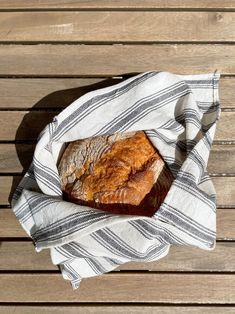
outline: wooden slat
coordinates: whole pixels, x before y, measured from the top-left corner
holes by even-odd
[[[197,45],[189,44],[185,45],[179,44],[137,45],[50,45],[38,44],[40,45],[0,45],[0,75],[61,76],[114,76],[121,75],[125,73],[142,72],[150,70],[156,70],[167,71],[179,74],[198,74],[212,72],[216,69],[223,74],[235,74],[235,57],[233,45],[219,44],[211,45],[203,44]]]
[[[0,92],[1,96],[0,103],[0,109],[7,108],[23,108],[27,109],[32,108],[36,109],[47,108],[64,108],[71,104],[72,102],[88,92],[93,90],[110,86],[123,81],[123,79],[114,79],[110,78],[106,79],[85,78],[81,79],[57,78],[58,79],[39,78],[29,79],[25,78],[17,79],[6,79],[2,78],[0,81]],[[222,108],[235,108],[234,94],[235,86],[235,78],[231,77],[221,77],[219,85],[220,102]]]
[[[235,173],[235,145],[213,145],[212,148],[209,159],[208,166],[208,170],[210,174],[216,173],[217,174],[228,174]]]
[[[6,79],[2,78],[0,81],[0,92],[1,96],[0,103],[0,108],[47,108],[64,108],[71,104],[75,100],[90,91],[112,85],[121,81],[120,79],[96,79],[92,78],[76,79],[61,78],[53,79],[48,78],[40,79],[35,78],[25,79],[24,78],[18,79]],[[234,81],[234,87],[235,85],[235,79]]]
[[[18,173],[24,171],[22,170],[27,170],[32,160],[35,147],[35,144],[0,144],[0,173]]]
[[[235,103],[233,95],[234,95],[235,85],[235,79],[233,78],[230,79],[229,77],[225,78],[221,77],[220,81],[219,82],[219,92],[220,104],[222,108],[235,108]]]
[[[0,173],[19,173],[27,170],[33,158],[34,149],[36,144],[19,144],[0,144]],[[210,174],[235,174],[235,145],[213,145],[211,151],[208,165],[208,169]]]
[[[26,0],[0,0],[0,10],[12,11],[0,13],[1,42],[33,43],[44,42],[56,42],[56,45],[0,45],[0,109],[15,108],[23,109],[36,108],[64,108],[86,92],[101,87],[108,86],[120,81],[115,79],[104,82],[100,77],[118,76],[124,73],[137,73],[153,69],[182,74],[213,72],[216,68],[224,75],[235,75],[235,61],[234,46],[229,44],[234,41],[235,15],[235,2],[228,0],[182,0],[178,1],[148,0],[103,0],[97,1],[67,0],[42,0],[38,1]],[[58,269],[51,263],[48,249],[36,254],[31,242],[25,241],[27,236],[10,209],[0,208],[0,265],[0,313],[104,313],[148,313],[175,314],[222,313],[230,314],[235,311],[235,307],[230,305],[235,303],[235,287],[234,272],[234,242],[230,241],[218,242],[215,250],[211,252],[189,247],[172,247],[169,255],[162,260],[152,263],[130,263],[122,266],[110,274],[83,280],[80,289],[73,292],[69,283],[63,280],[61,274],[49,272]],[[28,113],[20,111],[0,112],[0,140],[35,140],[40,132],[57,112],[40,112]],[[10,191],[14,191],[21,177],[16,175],[13,179],[7,174],[20,172],[27,169],[32,158],[34,144],[21,144],[0,144],[0,171],[6,175],[0,177],[0,204],[7,204]],[[208,170],[218,174],[234,174],[234,145],[215,145],[212,150]],[[235,240],[235,208],[218,208],[217,237],[221,240]],[[214,177],[218,205],[235,207],[235,177]],[[224,112],[218,125],[215,140],[234,141],[234,131],[235,113]],[[233,99],[235,78],[222,78],[220,85],[221,108],[235,108]],[[97,42],[104,43],[138,43],[138,45],[97,45]],[[96,43],[96,45],[76,45],[79,43]],[[119,272],[119,270],[133,270],[133,272]],[[49,271],[42,274],[33,271]],[[144,45],[144,42],[158,45]],[[194,41],[202,44],[193,45]],[[69,303],[60,306],[61,302]],[[57,45],[61,41],[65,45]],[[214,45],[213,42],[222,42]],[[33,10],[42,12],[29,12]]]
[[[231,206],[235,207],[235,177],[214,177],[212,178],[217,194],[217,201],[218,207],[221,206]],[[13,192],[16,188],[21,178],[20,176],[13,176],[15,177],[7,176],[0,176],[0,204],[4,204],[5,205],[9,203],[9,197],[11,198]]]
[[[116,273],[83,280],[79,289],[73,292],[69,282],[65,282],[60,274],[0,274],[0,302],[85,302],[141,302],[145,303],[152,302],[176,303],[221,304],[231,304],[235,302],[235,281],[233,275],[211,274],[171,274],[170,278],[164,274],[140,274],[136,273],[130,274],[120,274]]]
[[[222,112],[221,115],[220,119],[218,123],[218,128],[215,135],[215,140],[224,141],[230,140],[233,141],[235,140],[235,112]]]
[[[48,123],[52,121],[53,117],[58,114],[58,112],[42,111],[0,111],[0,123],[1,127],[0,132],[0,140],[32,140],[37,139],[39,133]],[[215,140],[220,141],[235,141],[235,112],[222,112],[221,116],[215,136]],[[9,125],[9,120],[11,122]]]
[[[12,194],[15,190],[19,183],[21,179],[21,176],[13,176],[15,177],[7,176],[1,176],[0,179],[0,204],[9,204]]]
[[[160,271],[204,271],[215,272],[219,271],[234,272],[235,266],[233,262],[235,251],[235,243],[225,242],[217,242],[216,247],[213,251],[205,251],[198,248],[188,247],[181,246],[183,247],[172,246],[168,255],[164,258],[158,261],[149,263],[128,263],[125,265],[121,266],[116,270],[139,270]]]
[[[35,140],[46,125],[51,122],[53,118],[57,113],[55,112],[27,112],[21,111],[17,112],[7,111],[5,112],[0,112],[0,123],[1,127],[0,132],[0,140]],[[11,123],[8,122],[11,121]]]
[[[27,233],[24,230],[21,226],[19,222],[16,218],[14,214],[11,209],[7,208],[0,208],[0,238],[11,238],[24,237],[28,237]],[[0,247],[1,249],[1,245]]]
[[[171,306],[151,305],[145,306],[127,305],[121,306],[123,305],[92,305],[88,306],[74,305],[65,305],[67,306],[57,305],[58,306],[52,305],[44,306],[36,305],[32,306],[32,305],[17,306],[13,305],[7,306],[2,305],[0,308],[0,314],[39,314],[80,314],[108,314],[112,313],[119,314],[124,314],[128,313],[133,314],[141,314],[145,313],[152,314],[214,314],[234,314],[235,310],[235,306],[190,306],[181,306],[177,305]]]
[[[100,1],[92,0],[42,0],[38,1],[32,0],[1,0],[0,5],[0,9],[62,9],[60,8],[69,9],[102,9],[106,8],[113,9],[176,9],[195,9],[234,9],[235,7],[234,1],[228,0],[183,0],[177,1],[173,0],[98,0]]]
[[[8,306],[0,306],[0,313],[3,314],[33,314],[65,314],[108,314],[112,313],[119,314],[124,314],[128,313],[133,314],[140,314],[144,313],[153,314],[215,314],[234,314],[235,310],[235,307],[231,306],[227,307],[227,306],[180,306],[177,305],[173,306],[169,306],[153,305],[149,306],[121,305],[114,305],[116,306],[108,305],[106,306],[102,305],[78,306],[74,305],[58,306],[53,305],[45,306],[34,306],[30,305],[18,306],[12,305]]]
[[[217,239],[222,240],[235,240],[235,209],[231,208],[228,209],[224,208],[217,208]],[[0,208],[0,237],[6,238],[27,237],[26,233],[16,218],[14,214],[10,208]]]
[[[1,41],[6,42],[33,42],[38,41],[49,42],[57,41],[102,42],[156,42],[160,41],[171,42],[182,42],[186,41],[205,42],[235,42],[235,12],[1,12],[0,17]]]
[[[114,271],[127,270],[139,270],[162,271],[180,272],[187,271],[192,271],[196,272],[207,271],[222,272],[220,271],[235,272],[234,258],[235,250],[235,242],[218,242],[215,249],[212,251],[205,251],[198,248],[176,246],[172,246],[168,255],[159,261],[145,263],[137,262],[133,262],[127,263],[115,269]],[[3,241],[0,246],[0,271],[19,270],[24,271],[57,270],[59,271],[57,266],[52,264],[49,250],[43,250],[39,253],[36,253],[33,244],[30,242],[13,242]]]
[[[217,209],[217,238],[225,240],[226,239],[231,239],[229,240],[235,239],[235,210],[231,209]]]

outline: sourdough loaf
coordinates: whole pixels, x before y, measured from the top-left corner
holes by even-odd
[[[159,153],[149,140],[144,131],[136,131],[138,132],[118,133],[111,135],[98,136],[70,142],[66,148],[59,162],[58,168],[64,199],[71,202],[111,212],[117,214],[126,214],[152,216],[164,199],[168,191],[173,180],[172,174]]]

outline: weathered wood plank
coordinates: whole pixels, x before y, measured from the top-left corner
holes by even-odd
[[[20,173],[27,170],[33,158],[34,149],[36,144],[26,144],[28,143],[19,144],[0,144],[0,173]],[[208,169],[210,174],[235,174],[235,145],[213,145],[210,156],[208,165]]]
[[[7,208],[0,208],[0,238],[11,238],[24,237],[28,237],[27,233],[25,231],[21,226],[19,222],[16,218],[14,214],[11,209]],[[1,249],[0,251],[1,253]]]
[[[235,172],[235,145],[213,145],[212,148],[209,159],[208,166],[208,170],[210,174],[234,174]]]
[[[221,115],[220,119],[218,122],[218,127],[216,131],[215,138],[215,140],[224,141],[229,140],[233,141],[235,138],[235,112],[222,112]]]
[[[99,9],[156,9],[221,9],[234,9],[235,5],[233,1],[229,0],[182,0],[178,1],[166,0],[98,0],[100,1],[92,0],[49,0],[42,0],[38,1],[30,0],[23,0],[19,1],[15,0],[1,0],[1,9]]]
[[[221,77],[219,84],[219,92],[220,104],[222,108],[235,108],[235,103],[233,95],[234,95],[235,85],[235,78],[231,79],[228,77],[225,78]]]
[[[0,92],[1,96],[0,103],[0,109],[6,108],[11,109],[23,108],[28,109],[32,108],[36,109],[51,108],[64,108],[71,104],[74,101],[86,93],[96,89],[107,87],[123,81],[123,79],[101,78],[85,78],[81,79],[57,78],[55,79],[51,78],[39,78],[29,79],[25,78],[17,79],[6,79],[2,78],[0,81]],[[235,78],[231,77],[221,77],[219,85],[220,102],[222,108],[235,108],[234,94],[235,86]]]
[[[30,164],[33,158],[34,148],[35,150],[35,144],[0,144],[0,173],[19,173],[23,171],[24,170],[26,171]]]
[[[228,174],[235,173],[235,145],[213,145],[212,148],[209,159],[208,166],[208,170],[210,174]]]
[[[231,206],[235,207],[235,177],[214,177],[212,178],[217,194],[217,201],[218,207],[221,206]],[[18,185],[21,178],[20,176],[13,176],[15,177],[7,176],[0,176],[0,204],[4,204],[5,205],[9,203],[9,196],[11,199],[12,193]]]
[[[5,42],[33,42],[37,41],[50,42],[56,41],[85,42],[172,42],[206,42],[235,42],[235,12],[118,12],[91,12],[0,12],[0,24],[1,34],[0,41]]]
[[[155,69],[156,70],[167,71],[179,74],[187,74],[212,72],[216,69],[223,74],[235,74],[235,57],[233,45],[219,44],[201,44],[197,45],[189,44],[185,45],[179,44],[134,45],[49,45],[40,44],[36,45],[0,45],[0,75],[43,76],[106,76],[104,77],[121,75],[125,73],[142,72]]]
[[[7,238],[28,237],[26,233],[16,218],[14,214],[10,208],[0,208],[0,237]],[[217,208],[217,239],[222,240],[235,240],[235,210],[232,208],[227,209],[225,208]]]
[[[112,85],[121,81],[120,79],[97,79],[93,78],[75,79],[61,78],[53,79],[47,78],[39,79],[35,78],[25,79],[24,78],[18,79],[6,79],[2,78],[0,81],[0,92],[1,96],[0,103],[0,108],[27,108],[64,108],[71,104],[75,100],[90,91]],[[235,85],[235,79],[234,81],[234,87]]]
[[[10,201],[12,194],[15,190],[19,183],[22,177],[20,176],[13,176],[15,177],[7,176],[1,176],[0,179],[0,204],[5,204],[5,205],[10,203]]]
[[[3,314],[9,313],[8,314],[47,314],[84,314],[82,313],[91,314],[108,314],[112,313],[119,314],[124,314],[128,313],[133,314],[140,314],[144,313],[153,314],[215,314],[234,314],[235,310],[235,307],[231,306],[227,307],[219,306],[180,306],[176,305],[172,306],[151,305],[145,306],[128,305],[121,306],[123,305],[92,305],[88,306],[76,305],[68,305],[64,306],[60,305],[55,306],[55,305],[42,306],[38,305],[28,305],[18,306],[14,305],[6,306],[2,305],[0,308],[0,313]]]
[[[58,112],[48,111],[47,112],[43,111],[0,111],[0,123],[1,127],[0,132],[0,140],[36,140],[40,132],[48,123],[52,121],[53,117],[58,114]],[[215,136],[215,140],[220,141],[235,141],[235,112],[222,112],[221,116]],[[9,120],[11,122],[9,125]]]
[[[72,293],[72,289],[69,283],[64,280],[60,274],[0,274],[0,302],[75,302],[141,302],[145,303],[152,302],[176,303],[221,304],[231,304],[235,302],[235,281],[233,275],[211,274],[173,274],[169,275],[161,274],[140,274],[136,273],[128,274],[117,274],[107,274],[93,278],[85,279],[81,284],[80,289]]]
[[[0,114],[0,123],[1,127],[0,134],[0,140],[35,140],[46,125],[51,122],[53,118],[57,113],[55,112],[40,112],[8,111],[2,111]],[[8,122],[11,121],[11,123]]]
[[[218,242],[215,249],[212,251],[204,251],[198,248],[176,246],[172,246],[168,255],[159,261],[146,263],[134,262],[127,263],[115,269],[114,271],[125,270],[139,270],[162,271],[168,271],[177,272],[190,271],[199,272],[203,271],[218,272],[224,271],[229,272],[235,272],[235,266],[233,262],[235,251],[235,243],[227,242]],[[43,250],[39,253],[35,252],[34,245],[30,242],[11,242],[5,241],[0,243],[0,270],[6,271],[11,270],[25,270],[29,271],[50,270],[57,270],[59,271],[57,266],[52,264],[49,250]]]
[[[2,305],[4,306],[0,306],[0,313],[3,314],[7,313],[10,314],[43,314],[47,313],[48,314],[84,314],[82,313],[91,314],[108,314],[112,313],[119,314],[124,314],[128,313],[133,314],[140,314],[144,313],[153,314],[215,314],[234,314],[235,310],[235,307],[231,306],[227,307],[221,306],[171,306],[152,305],[144,306],[127,305],[129,306],[115,305],[116,306],[110,305],[105,306],[103,305],[95,305],[85,306],[69,305],[63,306],[59,305],[57,306],[53,305],[43,306],[38,305],[31,306],[33,305],[16,306],[14,305],[6,306]]]

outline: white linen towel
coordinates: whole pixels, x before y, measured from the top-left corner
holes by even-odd
[[[167,254],[171,244],[191,245],[210,250],[215,247],[216,235],[216,194],[207,170],[208,159],[220,111],[218,92],[219,72],[197,75],[178,75],[165,72],[149,71],[132,77],[113,86],[96,90],[83,95],[60,113],[47,125],[39,135],[32,163],[16,189],[12,201],[12,209],[22,226],[33,241],[38,252],[46,248],[50,249],[52,262],[60,267],[64,279],[70,280],[73,288],[78,288],[82,278],[96,276],[112,270],[123,263],[131,261],[153,261],[161,258]],[[110,134],[111,133],[144,130],[152,143],[159,151],[171,170],[175,179],[164,201],[153,217],[117,215],[89,207],[77,205],[63,200],[57,166],[58,159],[64,148],[64,143],[97,135]]]

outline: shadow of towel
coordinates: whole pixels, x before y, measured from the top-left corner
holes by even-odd
[[[32,160],[37,138],[39,134],[47,124],[51,122],[54,116],[60,112],[74,101],[83,95],[91,91],[114,85],[124,80],[137,74],[138,73],[128,73],[119,76],[119,79],[111,78],[105,79],[100,82],[89,85],[79,86],[80,87],[55,91],[47,95],[38,101],[24,116],[16,132],[15,141],[15,147],[18,159],[22,167],[22,172],[14,176],[8,199],[9,203],[11,203],[12,196],[22,177],[27,171]]]

